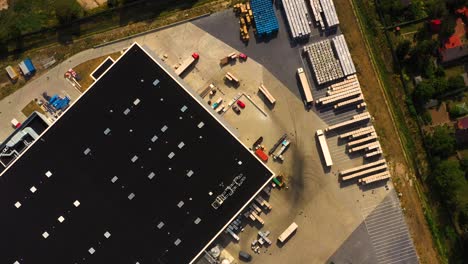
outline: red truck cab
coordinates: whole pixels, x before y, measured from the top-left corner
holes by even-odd
[[[268,157],[267,154],[262,151],[263,150],[259,148],[259,149],[256,150],[255,153],[262,161],[266,162],[268,161]]]

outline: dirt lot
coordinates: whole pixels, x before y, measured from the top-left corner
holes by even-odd
[[[27,105],[23,108],[22,113],[27,117],[28,117],[35,111],[37,111],[42,114],[45,114],[44,110],[38,105],[36,101],[33,100]]]
[[[410,179],[413,178],[408,167],[399,139],[388,108],[383,106],[386,101],[381,85],[377,77],[378,75],[372,64],[357,20],[350,0],[335,0],[335,4],[339,16],[341,29],[345,36],[358,71],[365,98],[373,98],[367,102],[369,109],[375,118],[374,123],[379,135],[388,160],[394,164],[397,164],[393,174],[393,180],[398,190],[403,194],[401,200],[402,206],[405,210],[406,220],[409,226],[421,263],[438,263],[438,256],[434,247],[431,235],[425,219],[420,200],[416,190]]]

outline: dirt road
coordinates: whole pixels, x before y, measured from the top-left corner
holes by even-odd
[[[370,57],[366,43],[361,32],[359,23],[353,11],[353,6],[350,0],[335,0],[335,4],[340,20],[340,27],[345,36],[358,72],[359,77],[368,106],[369,110],[375,118],[374,123],[380,137],[388,161],[392,163],[393,171],[392,177],[402,195],[401,199],[402,207],[405,211],[406,220],[409,226],[412,237],[421,263],[439,263],[438,255],[433,244],[432,237],[426,222],[419,197],[416,190],[411,182],[411,171],[408,167],[401,144],[397,136],[398,133],[392,121],[381,82],[379,82],[377,70],[372,63],[372,57]]]

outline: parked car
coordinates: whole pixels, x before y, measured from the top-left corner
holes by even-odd
[[[250,261],[252,258],[252,256],[246,252],[242,251],[240,251],[239,254],[239,258],[244,261]]]
[[[240,114],[241,112],[238,106],[237,105],[233,105],[232,107],[233,111],[237,114]]]
[[[239,58],[245,61],[246,59],[247,61],[248,56],[246,54],[242,53],[240,53],[239,56]]]
[[[243,109],[244,107],[245,109],[245,105],[241,100],[237,100],[237,104],[239,107]]]

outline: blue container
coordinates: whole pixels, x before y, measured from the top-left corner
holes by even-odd
[[[264,36],[269,36],[275,33],[279,30],[279,26],[273,6],[272,0],[251,0],[251,6],[254,17],[256,27],[257,35],[261,37]]]

